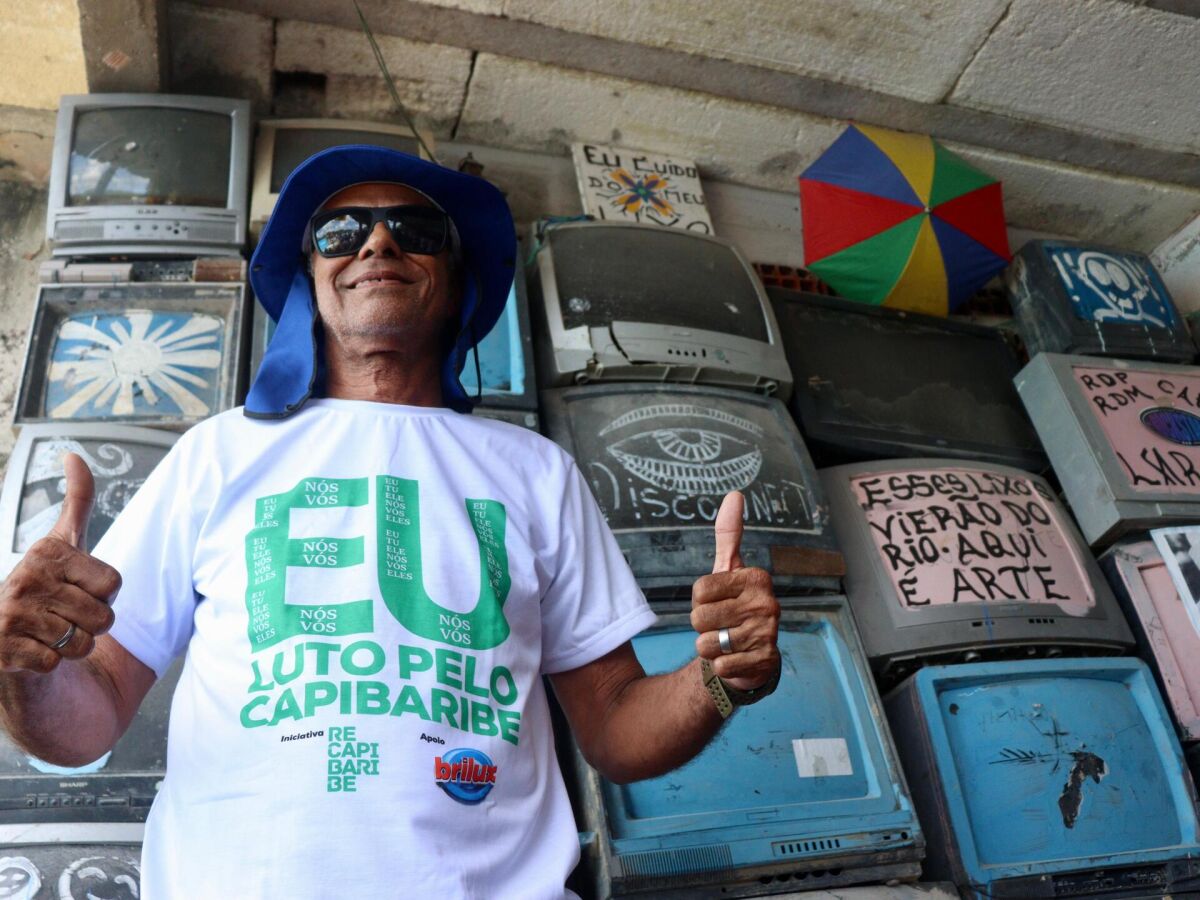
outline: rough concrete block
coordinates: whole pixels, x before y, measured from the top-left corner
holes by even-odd
[[[1118,247],[1147,252],[1200,211],[1200,190],[1138,179],[1118,177],[1103,172],[1051,163],[948,142],[947,147],[1002,181],[1006,216],[1010,226],[1079,238]]]
[[[269,18],[239,11],[172,2],[168,9],[171,44],[171,91],[175,93],[231,97],[250,100],[257,115],[269,113],[272,93],[273,23]]]
[[[682,7],[678,0],[643,0],[637,3],[597,3],[592,0],[506,0],[504,14],[510,18],[537,22],[566,30],[737,61],[766,68],[811,75],[926,102],[941,101],[1008,4],[1007,0],[850,0],[817,3],[792,0],[746,0],[737,4],[719,0],[692,0]]]
[[[395,111],[366,36],[360,31],[285,20],[278,23],[276,34],[275,69],[286,72],[313,72],[327,74],[326,114],[378,119],[392,119]],[[377,42],[402,101],[410,113],[427,118],[439,136],[448,136],[461,108],[471,70],[471,51],[441,45],[415,42],[387,35],[377,35]]]
[[[82,44],[89,92],[160,92],[165,90],[169,76],[167,55],[169,41],[166,11],[167,0],[78,0],[79,28]]]
[[[55,110],[38,110],[19,107],[7,106],[0,108],[0,181],[20,181],[43,186],[48,182],[54,131],[57,117]]]
[[[1070,3],[1039,0],[1014,0],[1012,7],[964,73],[950,99],[952,103],[1070,128],[1088,133],[1126,139],[1147,146],[1196,152],[1200,149],[1200,118],[1196,114],[1200,85],[1200,20],[1116,0],[1076,0]]]
[[[504,13],[505,0],[416,0],[424,4],[457,9],[473,13],[498,16]]]
[[[0,104],[42,109],[57,109],[61,94],[85,93],[88,89],[78,10],[75,0],[47,0],[33,4],[5,4],[0,13],[0,53],[6,77],[0,79]]]
[[[796,174],[834,140],[843,128],[842,123],[755,104],[737,102],[708,95],[596,75],[479,53],[457,135],[460,140],[561,154],[575,141],[587,141],[683,155],[696,160],[704,177],[781,190],[794,190]]]
[[[6,462],[13,445],[12,417],[15,394],[21,376],[26,338],[32,318],[38,283],[37,272],[39,263],[50,255],[44,240],[47,193],[46,188],[13,181],[0,181],[0,207],[6,214],[0,217],[0,466]]]

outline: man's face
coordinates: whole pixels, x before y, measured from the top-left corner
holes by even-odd
[[[397,246],[383,222],[379,222],[357,254],[326,259],[313,251],[312,270],[318,309],[332,351],[358,355],[370,352],[426,349],[440,358],[443,352],[447,323],[458,316],[460,300],[453,284],[449,249],[432,256],[406,253]],[[329,199],[321,209],[355,206],[382,207],[401,205],[432,205],[421,193],[400,184],[369,183],[346,188]]]

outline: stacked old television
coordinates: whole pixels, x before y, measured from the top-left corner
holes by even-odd
[[[63,455],[72,451],[85,459],[96,479],[96,499],[84,545],[91,549],[185,427],[237,404],[246,320],[245,252],[250,139],[250,105],[242,100],[168,95],[94,94],[62,97],[53,148],[46,228],[53,259],[42,266],[14,417],[19,431],[0,500],[0,575],[5,575],[57,519],[65,494]],[[178,674],[177,665],[151,691],[128,731],[110,754],[82,768],[65,770],[25,756],[6,740],[0,748],[0,830],[5,881],[35,895],[41,885],[64,896],[138,896],[142,826],[165,771],[167,711]]]
[[[793,388],[779,328],[764,289],[742,254],[725,240],[676,229],[601,221],[567,221],[534,227],[528,277],[545,432],[574,456],[645,593],[661,616],[658,625],[632,642],[647,672],[672,671],[695,656],[695,635],[688,617],[692,584],[713,569],[713,523],[725,493],[738,489],[745,498],[744,564],[769,569],[783,605],[779,644],[788,676],[774,696],[735,715],[714,743],[686,766],[666,776],[622,787],[604,779],[572,751],[590,887],[600,896],[744,896],[915,877],[924,844],[882,715],[879,700],[845,599],[839,592],[844,564],[831,531],[828,506],[807,449],[784,403]]]

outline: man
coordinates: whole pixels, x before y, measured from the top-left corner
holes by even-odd
[[[628,640],[654,620],[577,468],[557,446],[525,430],[472,416],[458,377],[467,353],[502,314],[516,252],[511,217],[499,192],[485,182],[393,151],[347,146],[316,155],[292,173],[251,263],[257,297],[280,322],[244,410],[216,416],[184,434],[90,557],[79,548],[91,500],[91,478],[79,458],[67,459],[67,496],[55,532],[31,550],[0,592],[0,699],[11,734],[32,754],[62,765],[86,764],[114,746],[155,678],[179,653],[188,652],[172,708],[167,776],[148,820],[142,876],[145,898],[439,896],[558,898],[578,854],[575,827],[555,759],[541,674],[548,674],[584,753],[607,776],[619,782],[661,774],[694,756],[715,733],[731,706],[769,693],[778,677],[777,604],[765,572],[740,567],[741,497],[727,498],[716,524],[718,571],[695,585],[693,618],[699,652],[719,678],[694,661],[674,673],[646,678]]]

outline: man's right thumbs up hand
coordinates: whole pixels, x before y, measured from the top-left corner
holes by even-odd
[[[94,497],[94,480],[85,462],[74,453],[64,455],[66,493],[58,520],[47,536],[33,544],[0,588],[0,672],[26,671],[50,673],[61,660],[86,657],[94,648],[94,637],[109,630],[115,618],[110,605],[122,583],[118,571],[87,553],[86,534]]]

